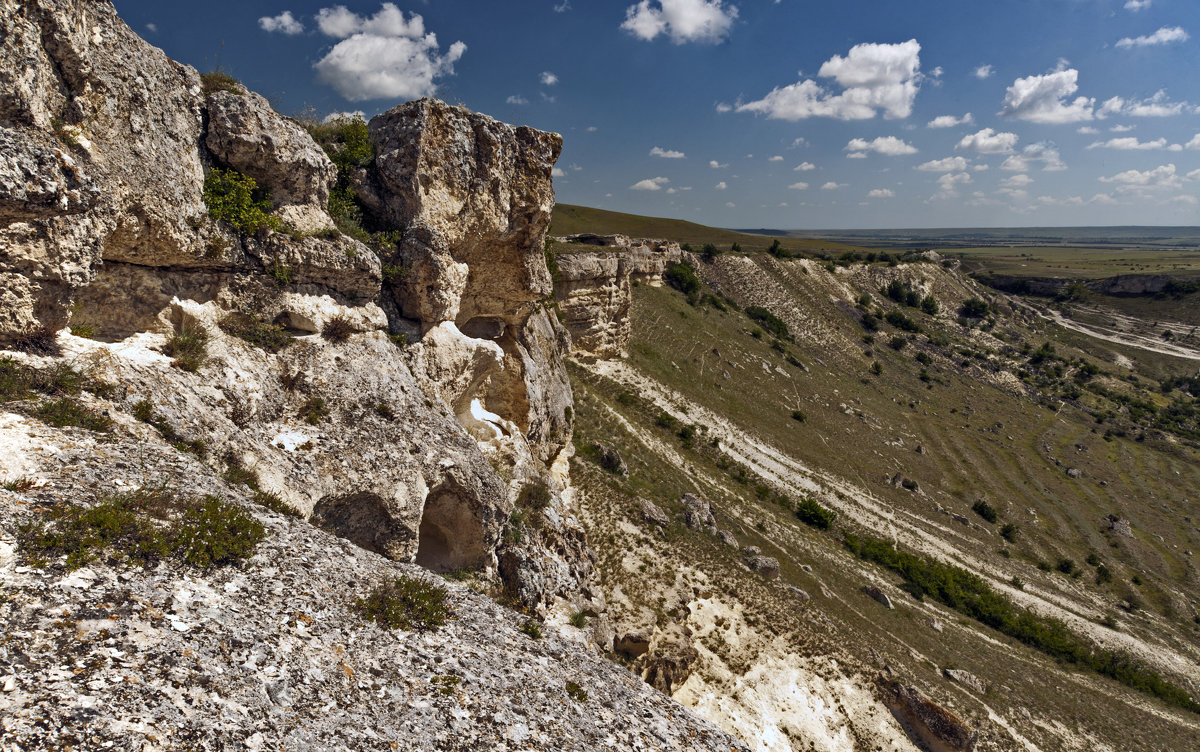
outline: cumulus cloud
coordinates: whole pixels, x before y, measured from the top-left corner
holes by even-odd
[[[809,188],[809,183],[805,182],[797,182],[788,186],[789,189],[796,190],[805,190]]]
[[[1200,149],[1200,133],[1198,133],[1194,136],[1186,143],[1185,148],[1190,149]]]
[[[846,187],[847,184],[841,184],[831,181],[829,181],[822,185],[821,189],[826,191],[837,190],[841,188]]]
[[[962,125],[968,125],[974,122],[973,115],[969,112],[960,117],[956,117],[952,115],[944,115],[936,117],[927,124],[927,128],[947,128]]]
[[[950,172],[961,172],[966,170],[970,163],[964,158],[960,156],[955,156],[942,159],[928,161],[913,168],[922,171],[945,173]]]
[[[1148,7],[1152,4],[1152,0],[1128,0],[1124,5],[1125,9],[1133,11],[1139,11]]]
[[[714,187],[715,191],[716,190],[722,191],[727,189],[727,185],[725,181],[719,181]]]
[[[994,70],[993,66],[989,64],[985,64],[978,67],[973,70],[972,75],[980,80],[989,78],[994,74]]]
[[[1142,142],[1135,137],[1122,137],[1120,138],[1114,138],[1107,141],[1096,141],[1085,148],[1089,149],[1104,148],[1118,150],[1147,150],[1162,149],[1167,147],[1167,140],[1163,138],[1156,139],[1152,141]]]
[[[1025,146],[1020,154],[1016,154],[1008,158],[1001,166],[1002,170],[1017,172],[1026,172],[1032,169],[1036,163],[1042,163],[1042,171],[1062,171],[1068,169],[1062,161],[1059,153],[1055,147],[1048,143],[1042,142]]]
[[[785,161],[783,157],[779,155],[775,155],[768,158],[768,162],[780,162]]]
[[[894,190],[886,189],[873,189],[867,193],[868,198],[890,198],[895,196]]]
[[[1013,175],[1001,181],[1002,186],[1010,188],[1022,188],[1026,187],[1035,181],[1026,174],[1021,173],[1019,174]]]
[[[717,169],[722,169],[728,167],[728,163],[720,163],[716,160],[710,160],[709,163],[710,168]]]
[[[1181,27],[1162,27],[1152,34],[1135,37],[1126,37],[1119,40],[1115,46],[1119,48],[1127,48],[1154,46],[1186,41],[1190,38],[1188,33]]]
[[[565,177],[566,173],[561,168],[557,167],[552,167],[552,177]]]
[[[1189,105],[1185,102],[1171,102],[1164,90],[1160,90],[1151,97],[1141,100],[1126,100],[1120,97],[1113,97],[1103,102],[1096,112],[1097,116],[1101,118],[1120,114],[1137,117],[1167,117],[1182,114]]]
[[[341,5],[322,9],[317,13],[317,24],[322,33],[341,40],[315,65],[318,80],[333,87],[346,99],[356,101],[380,98],[411,99],[431,95],[436,91],[436,79],[453,73],[453,64],[465,53],[466,45],[456,40],[442,55],[435,34],[425,32],[423,19],[417,13],[408,18],[392,3],[384,3],[375,15],[369,17],[357,15]]]
[[[278,15],[273,17],[267,16],[261,17],[257,20],[260,28],[267,32],[278,32],[287,35],[297,35],[303,33],[304,29],[303,24],[295,18],[290,10],[285,10]]]
[[[864,153],[868,151],[873,151],[879,154],[890,156],[896,156],[913,154],[917,152],[916,148],[900,139],[892,136],[885,136],[869,141],[859,138],[852,139],[845,147],[845,151],[851,152],[851,157],[855,153]]]
[[[1116,174],[1112,176],[1099,178],[1100,182],[1114,184],[1118,192],[1135,191],[1143,191],[1169,189],[1177,189],[1182,187],[1182,181],[1176,173],[1176,168],[1174,164],[1167,164],[1149,170],[1141,171],[1133,169]]]
[[[663,186],[670,182],[668,178],[664,177],[654,177],[656,178],[645,179],[637,182],[629,187],[630,190],[651,191],[656,191],[661,190]]]
[[[718,113],[727,113],[733,110],[732,106],[726,103],[719,102],[715,104],[715,108]]]
[[[971,176],[966,172],[943,174],[937,180],[939,187],[939,192],[935,194],[935,198],[952,198],[958,196],[958,187],[972,183]]]
[[[549,71],[545,71],[540,74],[539,79],[541,84],[545,86],[552,86],[558,83],[559,79],[557,75]]]
[[[1078,90],[1078,70],[1060,66],[1057,70],[1041,75],[1035,75],[1017,79],[1007,90],[1001,115],[1031,122],[1057,124],[1076,122],[1093,119],[1094,98],[1078,97],[1071,101],[1066,99]]]
[[[915,39],[896,44],[881,44],[867,43],[854,46],[845,57],[836,54],[821,66],[817,76],[831,79],[844,90],[834,94],[810,78],[782,88],[775,88],[761,99],[737,106],[738,111],[765,114],[770,118],[794,121],[818,116],[846,120],[870,119],[880,112],[887,118],[905,118],[909,116],[921,80],[919,54],[921,46]]]
[[[524,105],[528,104],[528,100],[524,97],[520,95],[510,95],[506,100],[506,104],[519,105]]]
[[[1077,133],[1085,135],[1095,135],[1099,133],[1099,130],[1091,126],[1080,126],[1076,131]]]
[[[957,145],[955,149],[970,150],[985,154],[1011,153],[1019,138],[1017,134],[1008,132],[997,132],[990,128],[985,128],[977,132],[963,137]]]
[[[681,159],[685,158],[685,153],[676,150],[664,149],[655,145],[650,151],[649,154],[651,156],[668,159]]]
[[[815,170],[816,166],[812,163],[806,161],[795,167],[792,171],[802,172]],[[1197,139],[1193,140],[1200,140],[1200,134],[1197,134]]]
[[[625,21],[621,25],[622,29],[643,40],[653,40],[661,34],[667,36],[675,45],[690,42],[720,43],[728,34],[738,14],[737,8],[720,0],[643,0],[627,8]]]

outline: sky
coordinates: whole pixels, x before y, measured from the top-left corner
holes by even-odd
[[[793,229],[1114,225],[1200,225],[1200,2],[1193,0],[840,0],[412,0],[332,3],[303,0],[178,3],[144,0],[114,0],[120,15],[136,32],[174,58],[208,72],[218,66],[268,98],[282,114],[361,112],[367,119],[409,99],[432,95],[508,122],[559,132],[565,141],[554,179],[558,201],[726,227]]]

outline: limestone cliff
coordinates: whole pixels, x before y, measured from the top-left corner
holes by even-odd
[[[567,629],[567,652],[612,645],[592,555],[571,504],[572,396],[564,362],[571,338],[548,306],[552,285],[543,250],[553,198],[551,172],[562,138],[427,99],[399,105],[369,123],[370,153],[351,178],[354,198],[378,234],[343,235],[326,208],[339,171],[302,125],[273,111],[265,99],[230,81],[216,87],[141,40],[121,22],[110,3],[87,0],[0,0],[0,342],[3,371],[25,387],[0,394],[0,478],[20,480],[25,492],[2,491],[5,582],[22,575],[8,615],[34,636],[45,592],[72,592],[58,561],[28,568],[11,545],[21,524],[40,515],[154,484],[289,510],[356,544],[353,578],[417,564],[435,572],[457,572],[554,625],[584,612],[588,627]],[[269,524],[268,552],[252,561],[280,572],[319,569],[305,585],[345,618],[341,592],[356,584],[333,572],[340,544],[319,529],[250,507]],[[207,179],[216,173],[253,181],[265,219],[253,229],[216,216]],[[231,590],[222,572],[164,574],[163,587],[245,593],[216,608],[236,614],[284,594],[282,580]],[[28,692],[6,704],[5,718],[33,719],[46,678],[21,666],[55,648],[34,638],[22,659],[3,652],[6,675]],[[509,741],[515,747],[580,748],[600,733],[592,720],[546,728],[539,719]],[[644,748],[726,749],[736,742],[682,722],[663,736],[624,716],[631,737],[658,737]],[[208,633],[246,633],[250,642],[277,640],[257,622],[232,615]],[[122,581],[139,593],[149,574],[104,566],[91,573],[102,581]],[[109,739],[130,739],[162,721],[138,717],[114,721]],[[255,743],[309,743],[277,726],[263,726]],[[270,698],[301,721],[320,710],[315,699],[290,704]],[[86,690],[100,704],[129,699],[102,683]],[[483,637],[491,611],[463,603]],[[74,422],[47,424],[49,404],[71,412]],[[46,374],[73,374],[70,388],[46,387]],[[654,725],[678,712],[639,709]],[[74,716],[59,714],[54,732],[71,733]],[[367,670],[392,659],[368,650]],[[97,641],[81,648],[88,657],[109,649]],[[619,702],[643,703],[646,693],[638,688]],[[502,696],[494,673],[481,684]],[[153,652],[162,634],[137,643]],[[148,663],[129,674],[148,682]],[[218,643],[188,646],[199,655]],[[267,699],[238,699],[247,708]]]
[[[606,236],[583,234],[554,239],[552,247],[556,268],[554,291],[560,317],[572,337],[572,353],[578,357],[605,359],[624,356],[630,335],[631,285],[637,284],[661,285],[667,265],[681,260],[683,253],[679,244],[663,240],[633,239],[623,235]]]

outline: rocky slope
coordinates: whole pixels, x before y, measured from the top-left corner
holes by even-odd
[[[233,81],[206,79],[137,38],[106,1],[2,0],[0,9],[0,342],[0,467],[4,629],[4,736],[24,749],[117,744],[120,748],[316,746],[345,749],[388,740],[394,748],[562,748],[729,749],[738,744],[593,655],[612,643],[592,556],[571,503],[572,393],[564,362],[570,336],[544,305],[552,286],[542,250],[553,199],[551,173],[562,138],[429,100],[403,104],[373,119],[366,130],[370,155],[345,176],[306,129]],[[58,555],[42,562],[26,548],[29,527],[152,486],[187,498],[208,493],[246,508],[266,524],[266,538],[243,568],[124,565],[120,541],[76,572]],[[455,622],[435,634],[388,633],[365,623],[353,600],[389,574],[431,572],[465,578],[530,616],[518,616],[450,584]],[[327,209],[334,186],[345,180],[370,231],[344,235]],[[510,632],[531,616],[548,625],[544,642]],[[430,677],[454,682],[453,691],[433,691]],[[267,511],[263,506],[312,519],[312,525]]]

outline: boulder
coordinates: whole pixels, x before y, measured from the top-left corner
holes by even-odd
[[[625,462],[618,451],[601,442],[596,442],[592,447],[596,454],[597,461],[600,466],[609,472],[622,477],[627,477],[629,472]]]
[[[762,575],[769,580],[774,580],[779,578],[780,574],[779,563],[777,559],[773,557],[758,555],[747,557],[746,562],[747,566],[753,571]]]
[[[947,749],[953,752],[971,752],[975,747],[979,733],[955,714],[935,702],[918,688],[881,677],[876,681],[881,690],[882,698],[912,737],[922,745],[934,749]]]
[[[888,595],[879,588],[875,586],[868,585],[863,587],[863,592],[884,606],[889,609],[895,609]]]
[[[721,529],[716,533],[723,543],[732,548],[738,548],[739,544],[735,536],[728,530]]]
[[[973,674],[964,670],[958,669],[942,669],[942,675],[949,680],[967,687],[980,694],[985,694],[987,690],[987,684],[982,680]]]
[[[690,529],[697,530],[704,530],[712,534],[716,534],[716,522],[709,502],[692,494],[688,493],[681,496],[680,501],[684,508],[685,525]]]
[[[665,527],[670,524],[670,517],[662,509],[652,502],[648,500],[639,498],[638,503],[642,519],[646,522],[661,527]]]
[[[651,640],[650,636],[644,631],[633,631],[622,635],[615,640],[613,647],[615,651],[636,658],[648,652]]]

